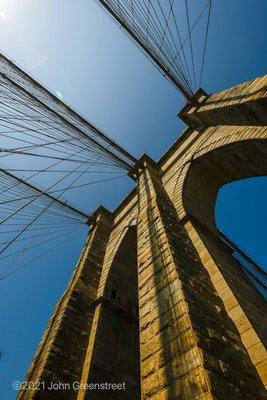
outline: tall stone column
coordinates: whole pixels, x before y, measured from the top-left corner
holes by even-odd
[[[225,244],[219,236],[210,231],[193,217],[189,217],[185,223],[185,227],[195,247],[204,266],[208,272],[214,286],[223,302],[225,308],[229,316],[233,321],[238,331],[243,344],[265,387],[267,387],[267,357],[266,346],[267,340],[266,313],[267,311],[266,302],[251,282],[239,263],[232,255],[233,251]]]
[[[211,152],[216,147],[215,143],[221,141],[220,148],[232,142],[229,135],[233,134],[237,145],[246,139],[256,138],[263,141],[256,152],[252,140],[243,149],[232,153],[235,161],[227,159],[227,149],[221,153],[220,157],[216,155],[209,166],[201,164],[201,159],[191,159],[191,172],[198,169],[194,179],[188,185],[188,191],[184,188],[183,197],[185,210],[184,225],[205,268],[208,272],[214,286],[224,305],[225,310],[234,323],[244,346],[263,384],[267,387],[267,354],[266,350],[267,334],[266,319],[267,311],[266,302],[245,274],[238,261],[233,257],[231,249],[223,242],[215,225],[215,200],[219,189],[223,184],[247,177],[266,175],[266,147],[267,101],[267,77],[266,75],[214,94],[209,96],[200,90],[196,93],[199,100],[199,107],[193,107],[188,103],[178,115],[192,128],[196,128],[201,131],[205,140],[199,147],[210,146]],[[213,139],[213,143],[209,142],[209,136],[205,132],[211,133],[212,126],[218,130]],[[252,135],[261,129],[262,134]],[[239,130],[243,135],[235,135]],[[190,171],[187,176],[188,181],[190,176]]]
[[[140,374],[138,314],[137,253],[136,226],[132,226],[120,231],[121,242],[117,249],[113,235],[110,239],[107,249],[101,281],[103,287],[99,289],[97,299],[94,305],[94,316],[82,375],[81,384],[77,400],[140,400]]]
[[[34,400],[45,399],[54,400],[61,399],[71,400],[77,398],[77,391],[73,389],[73,382],[80,381],[91,328],[94,310],[92,306],[96,298],[106,247],[110,233],[112,220],[111,213],[101,206],[93,216],[93,226],[79,261],[67,289],[56,307],[51,319],[38,348],[25,380],[25,387],[18,394],[18,400]],[[51,384],[66,384],[65,389],[55,388],[55,390],[50,390]]]
[[[145,155],[138,164],[138,184],[139,206],[138,240],[140,339],[142,395],[144,400],[173,400],[182,399],[186,400],[203,399],[259,400],[264,399],[263,387],[242,343],[238,331],[229,316],[191,240],[178,217],[175,209],[163,186],[157,165]]]

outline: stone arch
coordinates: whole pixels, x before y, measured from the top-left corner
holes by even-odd
[[[116,260],[123,251],[120,249],[125,247],[125,244],[128,243],[129,237],[130,235],[132,238],[132,243],[128,245],[131,249],[133,245],[137,247],[136,229],[137,231],[137,220],[131,216],[127,219],[113,228],[108,241],[104,259],[102,272],[98,289],[98,297],[105,296],[105,292],[109,289],[107,287],[110,277],[114,275],[113,269],[116,268],[117,262]]]
[[[223,145],[205,153],[199,157],[193,160],[187,172],[184,182],[182,194],[183,207],[186,214],[190,214],[214,232],[216,232],[215,211],[215,207],[218,191],[222,185],[244,178],[267,175],[267,139],[252,139],[238,141]]]
[[[106,390],[101,391],[101,398],[109,400],[118,398],[130,400],[140,399],[140,366],[139,341],[138,296],[137,257],[137,226],[131,223],[120,228],[115,236],[115,240],[108,243],[111,253],[104,262],[105,273],[101,276],[103,288],[100,290],[94,314],[93,328],[90,335],[87,358],[88,364],[83,375],[84,383],[99,382],[100,376],[102,382],[124,383],[127,389],[113,392]],[[92,399],[92,394],[85,391],[83,400]]]
[[[137,266],[137,228],[135,224],[125,229],[126,230],[115,253],[109,269],[104,287],[104,296],[111,301],[114,302],[131,313],[135,315],[137,314],[138,302],[138,289]]]
[[[238,153],[246,157],[250,147],[254,148],[258,147],[255,141],[259,140],[258,144],[263,143],[267,140],[267,131],[266,127],[261,127],[249,126],[245,128],[238,126],[218,126],[208,128],[196,135],[193,131],[193,140],[190,144],[190,148],[185,151],[177,160],[170,169],[167,169],[167,173],[164,172],[163,179],[166,189],[173,201],[177,210],[178,214],[181,219],[185,216],[188,211],[188,203],[187,199],[188,195],[189,180],[192,176],[192,168],[195,166],[197,161],[201,158],[201,162],[205,160],[204,156],[215,154],[219,156],[232,150],[233,155],[236,148],[237,161],[238,157]],[[212,153],[217,149],[219,153]],[[210,170],[214,172],[214,165]]]
[[[185,226],[198,252],[204,266],[207,270],[218,294],[221,298],[228,314],[235,324],[240,335],[241,340],[265,386],[267,384],[264,372],[267,358],[264,348],[266,344],[266,327],[265,323],[266,303],[244,272],[239,263],[232,255],[233,251],[222,241],[216,228],[215,213],[216,200],[220,187],[227,183],[246,178],[267,175],[267,139],[256,138],[236,141],[218,146],[210,150],[204,151],[191,162],[184,179],[182,194],[183,213]]]

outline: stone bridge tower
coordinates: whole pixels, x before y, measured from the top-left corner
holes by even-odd
[[[54,311],[26,378],[28,382],[40,382],[34,388],[27,387],[18,394],[18,400],[113,400],[261,400],[265,398],[266,372],[266,304],[216,230],[214,211],[218,190],[225,183],[248,177],[267,175],[267,75],[210,96],[199,90],[197,94],[200,103],[198,107],[186,105],[179,115],[189,126],[157,163],[144,155],[130,173],[137,186],[121,203],[113,213],[100,206],[95,212],[91,222],[91,232],[67,289]],[[86,383],[126,383],[115,390],[106,388],[87,388]],[[51,382],[70,384],[64,388],[49,389]]]

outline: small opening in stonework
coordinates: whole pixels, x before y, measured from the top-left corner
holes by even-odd
[[[112,289],[111,293],[111,297],[114,301],[116,299],[117,291],[114,289]]]

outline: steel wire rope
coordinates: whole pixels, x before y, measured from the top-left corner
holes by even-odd
[[[195,67],[194,56],[193,52],[192,37],[190,31],[191,30],[190,25],[189,11],[188,6],[188,2],[189,1],[185,0],[185,5],[187,21],[188,30],[189,36],[190,50],[192,66],[193,76],[194,84],[194,88],[196,91],[196,78]]]
[[[204,46],[202,59],[201,68],[199,83],[199,87],[201,86],[203,74],[204,67],[204,63],[206,54],[206,50],[207,46],[208,35],[210,23],[211,10],[212,4],[212,0],[209,1],[209,6],[207,22],[206,27],[205,35]]]
[[[0,280],[2,280],[12,275],[23,268],[31,263],[36,260],[40,258],[44,255],[50,252],[59,246],[64,243],[68,240],[73,238],[78,235],[79,232],[72,235],[55,245],[51,247],[44,252],[33,258],[29,261],[18,267],[16,269],[9,273],[0,277]]]

